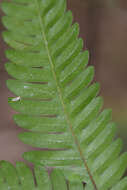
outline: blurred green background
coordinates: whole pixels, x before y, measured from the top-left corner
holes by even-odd
[[[89,64],[95,65],[95,80],[101,84],[101,90],[100,94],[104,97],[104,107],[108,108],[112,108],[113,112],[113,120],[117,123],[118,129],[118,136],[122,137],[124,141],[124,148],[127,149],[127,1],[125,0],[67,0],[68,4],[68,9],[72,10],[74,16],[74,20],[78,22],[80,26],[80,35],[84,40],[84,48],[89,49],[90,53],[90,59]],[[13,162],[17,160],[22,160],[21,156],[23,152],[28,150],[32,150],[33,148],[25,145],[18,140],[17,134],[23,130],[18,128],[12,120],[12,116],[14,112],[8,105],[7,101],[8,97],[13,95],[6,89],[5,82],[7,80],[8,76],[4,69],[4,63],[7,61],[4,54],[4,50],[8,47],[4,43],[1,36],[4,29],[1,22],[0,24],[0,57],[1,61],[0,68],[0,153],[0,160],[3,159]],[[0,16],[2,16],[2,11],[0,11]]]

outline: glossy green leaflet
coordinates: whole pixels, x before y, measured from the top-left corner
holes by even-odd
[[[12,0],[11,3],[6,2],[2,4],[2,8],[6,16],[3,17],[3,22],[7,30],[3,35],[5,40],[12,49],[7,50],[6,55],[10,62],[6,64],[6,69],[11,76],[16,79],[7,80],[7,86],[19,99],[10,99],[9,104],[17,111],[21,113],[14,116],[16,123],[29,131],[19,135],[19,138],[25,143],[35,147],[44,148],[48,148],[48,151],[34,151],[25,153],[24,158],[29,161],[44,166],[54,166],[63,171],[69,180],[81,180],[87,183],[85,190],[109,190],[107,189],[116,190],[119,186],[121,190],[127,189],[125,179],[120,180],[127,166],[127,152],[120,155],[122,143],[120,139],[114,140],[115,130],[115,125],[111,120],[111,110],[105,110],[100,112],[103,102],[102,98],[97,96],[99,91],[99,87],[98,83],[91,84],[94,74],[94,70],[92,66],[87,66],[89,56],[87,51],[83,51],[83,40],[78,38],[79,32],[79,28],[77,24],[72,24],[72,15],[70,11],[66,12],[66,0]]]

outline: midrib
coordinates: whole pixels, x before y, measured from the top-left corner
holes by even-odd
[[[56,85],[58,93],[62,106],[65,116],[67,123],[69,127],[75,143],[79,153],[82,161],[83,161],[84,167],[85,167],[87,171],[91,181],[95,189],[95,190],[99,190],[98,189],[92,175],[85,159],[82,151],[80,147],[80,143],[79,143],[77,138],[73,130],[73,128],[69,118],[69,116],[66,110],[66,106],[65,106],[61,91],[58,80],[57,79],[54,66],[51,55],[50,56],[50,51],[48,47],[48,41],[47,41],[45,33],[43,29],[44,28],[43,25],[42,16],[41,18],[40,10],[38,2],[38,0],[35,0],[35,3],[37,7],[39,20],[41,29],[42,36],[42,40],[44,40],[45,45],[48,56],[49,61],[53,75],[54,78],[56,82]]]

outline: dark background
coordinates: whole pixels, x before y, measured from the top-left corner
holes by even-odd
[[[90,60],[89,64],[95,65],[95,80],[101,83],[101,90],[100,94],[104,97],[105,107],[112,108],[113,112],[113,120],[117,123],[118,129],[118,136],[122,137],[124,141],[124,148],[127,149],[127,86],[127,1],[121,0],[68,0],[68,8],[73,11],[74,19],[76,21],[80,24],[80,35],[84,40],[84,48],[88,48],[90,51]],[[7,47],[2,40],[1,33],[3,29],[2,23],[0,23],[0,58],[1,62],[0,67],[0,160],[8,160],[14,163],[14,162],[18,160],[22,160],[21,156],[24,151],[34,149],[29,146],[25,145],[18,140],[17,135],[22,130],[16,126],[12,119],[14,112],[8,105],[8,97],[13,96],[7,89],[5,85],[8,76],[4,69],[4,63],[7,61],[4,54],[4,51]],[[0,11],[0,16],[2,16],[2,11]]]

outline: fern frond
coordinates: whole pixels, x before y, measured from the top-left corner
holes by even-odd
[[[7,85],[10,90],[22,99],[16,101],[10,100],[9,105],[21,114],[14,116],[16,123],[29,131],[19,135],[20,139],[24,142],[35,147],[51,149],[47,151],[34,151],[25,153],[24,158],[29,161],[40,164],[44,166],[55,166],[64,172],[67,177],[71,180],[82,180],[87,183],[86,190],[107,190],[113,188],[112,190],[118,189],[122,190],[126,189],[126,178],[120,181],[127,166],[127,153],[120,154],[122,145],[121,140],[113,140],[115,135],[116,128],[114,123],[111,120],[111,110],[105,110],[101,112],[103,101],[101,97],[97,97],[99,90],[99,86],[97,83],[91,84],[94,74],[94,69],[90,66],[87,67],[89,54],[88,51],[83,52],[83,40],[78,38],[79,28],[77,24],[72,24],[72,16],[70,11],[66,12],[66,0],[12,0],[12,3],[3,3],[2,8],[6,16],[3,17],[3,22],[8,31],[3,34],[5,41],[12,47],[6,53],[7,57],[11,62],[5,65],[8,72],[14,79],[8,80]]]
[[[78,188],[78,190],[83,190],[83,184],[81,183],[75,183],[67,182],[65,179],[64,175],[60,172],[54,169],[49,176],[47,171],[44,168],[37,166],[34,167],[34,176],[30,168],[27,166],[22,162],[17,162],[15,168],[13,165],[6,161],[0,161],[0,189],[3,190],[8,190],[6,189],[15,190],[30,190],[28,189],[35,190],[75,190],[75,188]]]

